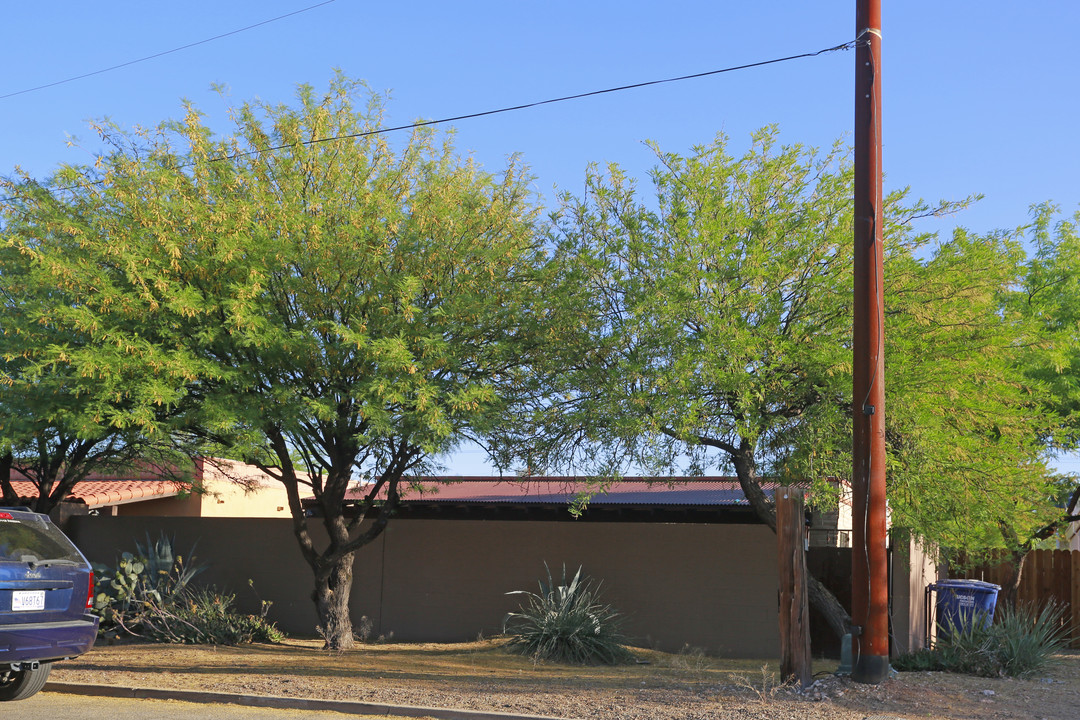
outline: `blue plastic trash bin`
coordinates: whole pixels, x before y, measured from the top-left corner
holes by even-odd
[[[949,579],[939,581],[929,586],[936,591],[936,607],[938,634],[939,638],[948,637],[951,626],[963,631],[973,629],[978,622],[984,628],[989,626],[993,619],[998,593],[1001,588],[995,584],[977,580],[965,579]]]

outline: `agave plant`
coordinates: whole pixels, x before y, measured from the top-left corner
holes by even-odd
[[[101,632],[106,635],[115,634],[118,630],[135,636],[151,608],[172,604],[179,598],[194,578],[205,570],[206,566],[195,562],[192,549],[185,558],[174,550],[174,540],[163,533],[154,541],[147,534],[145,546],[136,540],[136,553],[123,552],[114,568],[99,564],[93,565],[97,581],[95,594],[94,611],[102,618]]]
[[[509,648],[538,660],[576,664],[617,664],[632,661],[634,655],[625,647],[626,639],[620,631],[620,616],[612,607],[599,601],[600,584],[582,576],[581,566],[569,580],[564,565],[561,581],[556,584],[546,563],[547,584],[539,580],[539,592],[513,591],[506,594],[523,596],[524,602],[517,612],[508,613],[502,630],[511,637]]]
[[[194,554],[195,544],[187,554],[187,560],[174,549],[175,539],[162,532],[156,540],[152,540],[147,533],[145,545],[136,541],[137,555],[145,565],[145,583],[163,597],[171,597],[180,594],[194,578],[206,569],[206,565],[196,563]]]

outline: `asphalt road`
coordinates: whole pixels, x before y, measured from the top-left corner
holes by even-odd
[[[26,700],[0,704],[0,717],[11,717],[20,720],[85,720],[89,718],[107,718],[111,720],[193,720],[282,720],[287,717],[302,720],[342,720],[346,718],[378,718],[382,720],[393,720],[389,715],[346,715],[336,712],[250,707],[235,705],[192,703],[170,700],[135,699],[87,696],[50,692],[42,692]]]

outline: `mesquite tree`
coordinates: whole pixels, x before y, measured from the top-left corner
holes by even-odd
[[[61,322],[94,336],[119,365],[154,368],[158,391],[149,383],[127,389],[141,411],[161,403],[177,409],[171,433],[198,438],[210,449],[256,464],[286,487],[296,540],[314,575],[314,598],[327,647],[338,649],[353,645],[349,606],[354,553],[379,535],[392,515],[406,479],[465,438],[504,421],[521,384],[516,378],[539,343],[545,256],[533,227],[535,212],[523,169],[514,162],[496,176],[457,155],[449,140],[419,128],[396,145],[380,133],[381,103],[340,75],[325,94],[301,86],[295,107],[249,103],[233,110],[234,134],[217,138],[195,109],[151,132],[128,134],[106,125],[98,129],[113,149],[93,166],[64,168],[44,187],[24,178],[12,186],[26,209],[17,234],[40,268],[69,299],[56,309]],[[95,351],[76,348],[53,358],[81,372],[95,372]],[[301,505],[305,497],[313,498],[316,520]],[[359,486],[364,500],[349,501],[346,493]]]
[[[589,173],[585,198],[566,197],[552,233],[567,274],[577,274],[582,313],[575,337],[537,380],[550,390],[533,409],[529,436],[506,435],[506,446],[525,467],[583,465],[604,476],[634,463],[660,473],[701,473],[713,467],[735,472],[747,499],[762,521],[775,529],[774,507],[760,486],[763,477],[815,481],[818,494],[827,492],[826,478],[850,475],[851,421],[852,240],[851,173],[841,147],[824,154],[798,146],[780,146],[774,130],[764,130],[741,158],[729,155],[724,137],[685,156],[658,151],[652,193],[644,193],[616,166]],[[1003,308],[1002,298],[1016,283],[1023,263],[1016,239],[1005,235],[975,237],[962,232],[933,248],[934,237],[915,234],[911,223],[921,215],[951,212],[959,205],[908,203],[901,192],[887,199],[885,295],[888,478],[893,524],[958,550],[977,547],[996,534],[998,517],[1028,527],[1044,516],[1045,480],[1037,440],[1043,419],[1013,358],[1027,326]],[[840,634],[849,620],[843,607],[815,580],[810,598]]]

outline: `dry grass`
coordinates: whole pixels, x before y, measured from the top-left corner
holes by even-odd
[[[507,651],[500,639],[456,644],[369,644],[341,654],[322,650],[321,641],[291,639],[282,644],[227,647],[134,644],[104,645],[75,660],[58,663],[52,677],[59,682],[169,688],[483,710],[598,720],[688,720],[696,718],[762,717],[807,720],[860,720],[868,714],[932,717],[974,717],[999,719],[1029,717],[1075,720],[1080,700],[1080,654],[1066,654],[1049,676],[1028,681],[974,678],[938,673],[906,673],[879,686],[864,686],[831,677],[807,695],[779,682],[777,661],[718,659],[690,647],[673,654],[644,650],[635,651],[641,662],[634,665],[577,667],[540,663]],[[837,668],[837,661],[815,661],[814,673],[829,673]]]
[[[760,671],[756,676],[751,676],[739,674],[734,677],[735,686],[756,695],[761,704],[767,704],[776,697],[778,693],[786,689],[794,689],[798,681],[793,678],[782,682],[777,673],[766,663],[761,666]]]
[[[278,645],[259,644],[231,647],[218,647],[124,643],[96,647],[89,655],[57,666],[56,672],[97,669],[102,672],[136,671],[198,676],[259,674],[287,671],[298,677],[328,677],[438,681],[451,678],[458,682],[497,680],[514,684],[558,684],[578,688],[614,687],[653,682],[701,685],[776,685],[778,661],[769,660],[763,672],[762,661],[712,658],[699,649],[688,648],[676,654],[635,648],[638,664],[619,666],[572,666],[536,662],[503,649],[507,641],[500,639],[450,644],[364,644],[351,651],[337,653],[323,650],[321,640],[290,639]],[[816,661],[814,671],[835,670],[836,661]]]

